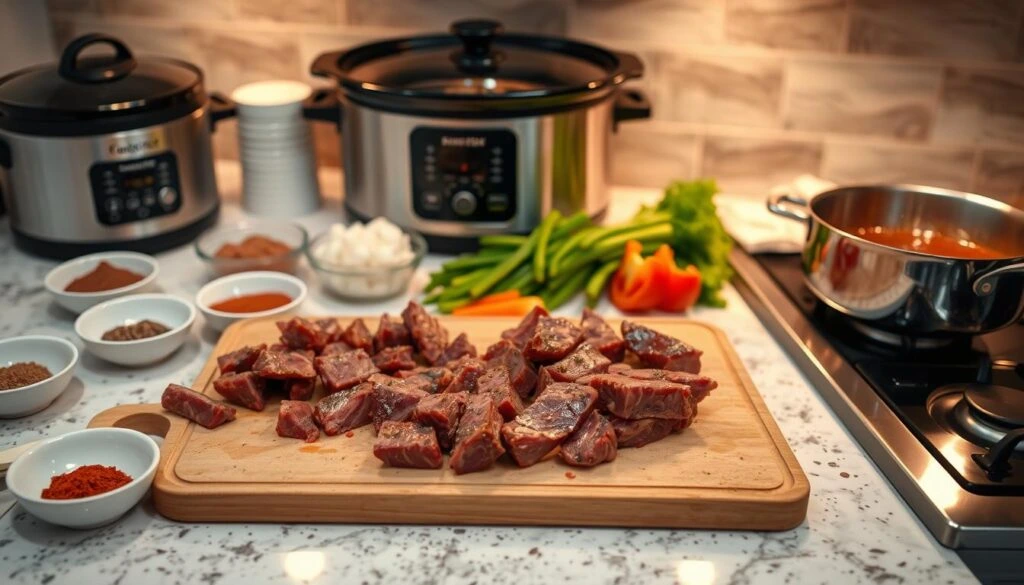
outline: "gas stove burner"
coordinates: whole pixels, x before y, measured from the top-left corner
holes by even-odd
[[[850,326],[859,333],[872,340],[887,346],[909,350],[926,350],[946,347],[954,343],[959,338],[955,336],[939,337],[910,337],[881,330],[854,319],[849,319]]]
[[[1024,391],[997,385],[981,384],[952,384],[937,389],[928,398],[927,409],[932,418],[949,432],[956,434],[976,445],[988,447],[997,443],[1015,429],[1024,428]],[[1024,443],[1017,445],[1015,451],[1024,455]]]
[[[997,385],[977,384],[967,384],[964,390],[965,399],[970,406],[984,416],[1011,427],[1024,427],[1024,391]]]

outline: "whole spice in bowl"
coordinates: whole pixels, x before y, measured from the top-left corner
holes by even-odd
[[[16,389],[43,381],[53,376],[48,368],[36,362],[18,362],[5,367],[0,367],[0,391]]]
[[[101,338],[104,341],[131,341],[153,337],[167,332],[171,329],[164,324],[147,319],[128,325],[119,326],[104,332]]]
[[[52,477],[49,487],[42,490],[41,499],[63,500],[84,498],[115,490],[131,482],[133,478],[113,466],[93,465],[85,465],[77,468],[70,472]]]
[[[80,293],[89,293],[106,291],[121,288],[143,280],[146,276],[135,272],[115,266],[105,261],[100,261],[93,270],[71,281],[65,288],[65,292]]]

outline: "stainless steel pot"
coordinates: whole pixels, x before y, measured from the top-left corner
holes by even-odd
[[[382,215],[404,227],[422,233],[434,251],[461,251],[478,235],[529,232],[553,209],[568,215],[582,210],[595,217],[606,210],[610,136],[618,122],[650,116],[650,106],[642,92],[620,87],[626,80],[642,76],[643,66],[636,57],[561,38],[502,33],[499,23],[488,21],[465,21],[453,24],[451,35],[436,35],[384,41],[320,55],[310,68],[314,74],[329,77],[338,82],[337,103],[306,111],[308,116],[339,121],[345,172],[345,205],[350,213],[362,220]]]
[[[890,336],[920,338],[983,333],[1012,324],[1024,314],[1024,212],[984,196],[943,189],[910,185],[844,187],[824,192],[807,201],[785,195],[769,198],[768,208],[776,214],[809,224],[802,260],[805,282],[813,294],[825,304],[848,316],[885,342]],[[879,226],[883,228],[933,230],[1011,253],[1007,257],[988,260],[943,257],[876,244],[857,235],[858,230]]]

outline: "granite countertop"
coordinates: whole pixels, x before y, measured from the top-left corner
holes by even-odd
[[[0,581],[15,583],[204,583],[208,584],[297,582],[334,583],[550,583],[554,582],[707,584],[714,583],[897,583],[962,584],[976,581],[957,556],[934,540],[785,355],[734,290],[727,289],[727,309],[697,309],[690,317],[711,322],[727,333],[811,481],[811,493],[806,522],[794,530],[775,533],[672,530],[421,526],[229,524],[181,524],[160,517],[146,501],[112,526],[88,531],[74,531],[46,525],[17,506],[0,520]],[[210,354],[217,335],[202,327],[201,316],[187,345],[163,363],[144,369],[124,370],[84,353],[75,378],[66,392],[45,411],[23,419],[0,421],[0,449],[82,428],[94,414],[117,404],[157,402],[166,383],[191,383]],[[0,338],[36,333],[62,336],[83,347],[73,332],[73,316],[54,305],[42,287],[43,276],[56,263],[28,257],[13,247],[7,221],[0,223]],[[166,292],[191,299],[206,279],[190,246],[158,255],[161,266],[160,286]],[[400,311],[407,298],[369,305],[345,303],[326,296],[314,285],[302,311],[312,314],[374,314]],[[316,234],[341,216],[337,198],[330,198],[322,211],[298,220]],[[651,193],[617,188],[611,216],[623,216]],[[238,168],[220,163],[218,170],[226,200],[237,198]],[[321,180],[327,195],[339,191],[338,174],[327,172]],[[226,204],[222,221],[237,220],[245,215],[235,203]],[[424,268],[437,267],[441,258],[427,257]],[[558,312],[578,315],[579,302]]]

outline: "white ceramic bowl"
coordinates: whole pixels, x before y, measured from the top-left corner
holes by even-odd
[[[116,428],[97,428],[77,431],[44,441],[18,457],[8,470],[6,477],[7,487],[25,509],[35,516],[49,523],[80,529],[94,528],[114,522],[134,506],[146,493],[152,483],[160,457],[159,446],[147,435],[130,429]],[[53,476],[69,472],[80,466],[93,464],[113,466],[132,477],[131,482],[117,489],[90,497],[68,500],[41,499],[42,490],[48,487]]]
[[[65,390],[69,383],[79,359],[79,352],[75,345],[63,338],[39,335],[32,335],[0,340],[0,365],[5,367],[14,363],[34,361],[46,367],[53,375],[48,379],[23,387],[0,392],[0,418],[12,418],[26,416],[46,408]]]
[[[299,81],[285,80],[269,80],[245,84],[235,89],[231,96],[237,107],[239,118],[245,120],[265,119],[274,120],[292,118],[301,119],[303,101],[311,95],[313,89],[308,85]]]
[[[113,251],[86,255],[67,261],[51,270],[46,276],[44,282],[45,287],[54,297],[57,303],[71,312],[78,314],[93,306],[114,298],[147,290],[157,278],[159,270],[157,260],[151,256],[133,252]],[[80,293],[68,292],[64,290],[73,280],[90,272],[103,260],[120,268],[127,269],[145,276],[142,280],[124,287],[92,293]]]
[[[265,317],[284,314],[296,309],[307,297],[307,287],[303,281],[293,276],[279,272],[262,271],[240,273],[222,277],[212,281],[200,289],[196,297],[196,304],[213,330],[221,331],[233,323],[243,319]],[[251,313],[231,313],[210,309],[211,305],[239,296],[258,293],[284,293],[293,299],[290,303],[277,308]]]
[[[75,323],[76,334],[82,339],[89,352],[104,360],[124,366],[139,366],[157,362],[174,353],[187,339],[196,314],[195,308],[189,302],[167,294],[141,294],[111,300],[92,307],[80,315]],[[105,332],[116,327],[135,323],[147,319],[166,325],[170,330],[157,336],[131,341],[105,341],[101,338]]]

